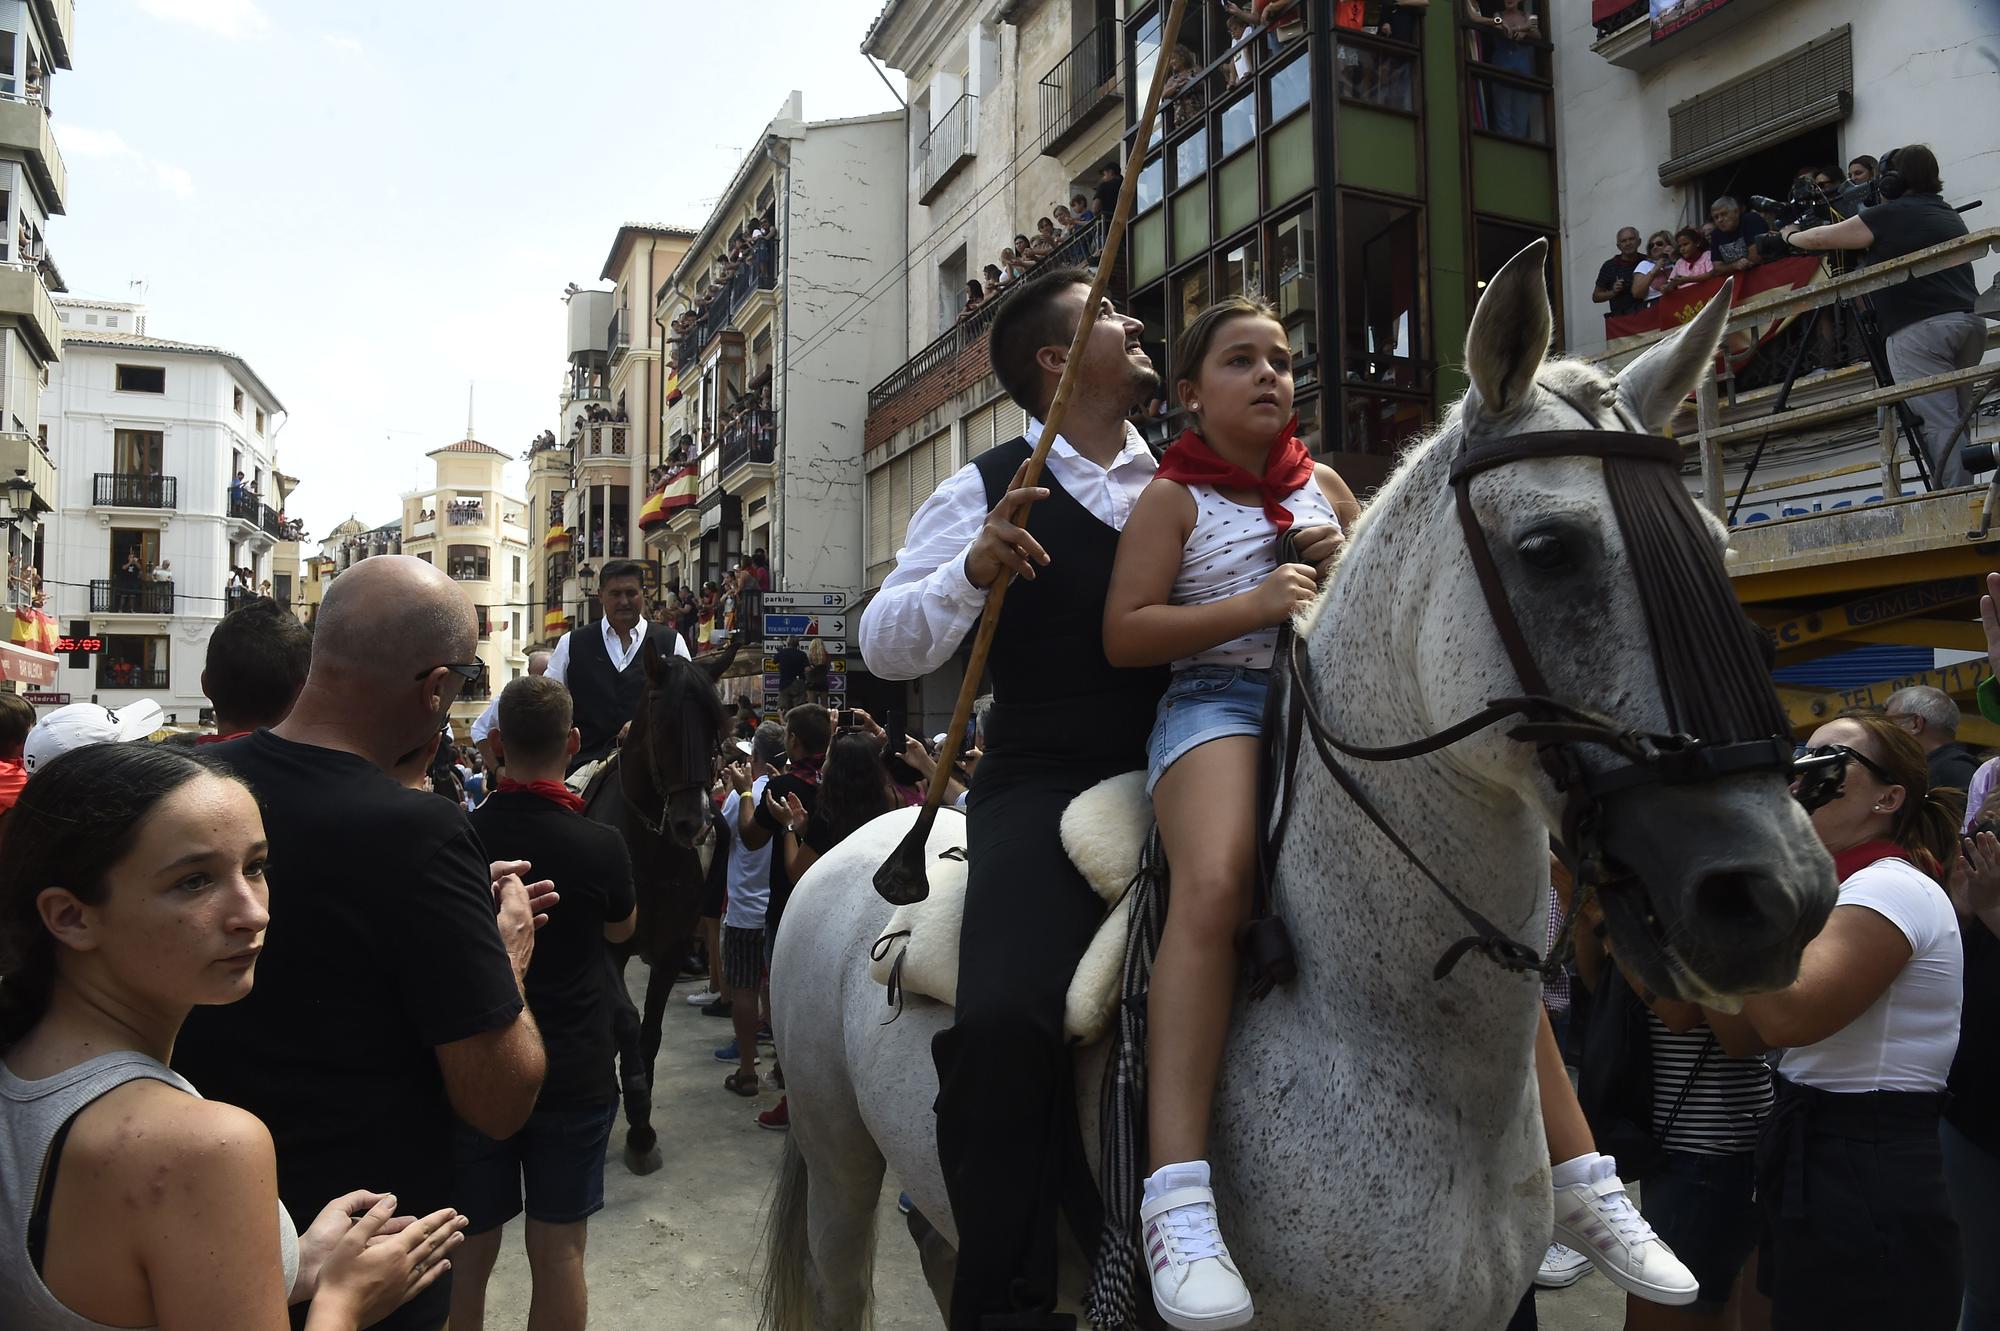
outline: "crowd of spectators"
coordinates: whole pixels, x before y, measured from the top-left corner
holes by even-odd
[[[768,274],[774,261],[773,249],[776,236],[775,205],[774,201],[748,222],[740,224],[732,234],[722,256],[707,279],[699,285],[693,302],[669,323],[669,336],[677,344],[699,330],[718,301],[726,299],[734,277],[746,266]],[[681,368],[675,347],[669,347],[669,368]]]
[[[980,276],[967,281],[957,321],[962,323],[1022,281],[1080,235],[1088,238],[1085,254],[1064,257],[1067,263],[1092,262],[1101,249],[1103,228],[1099,223],[1113,213],[1124,176],[1114,163],[1099,168],[1099,179],[1089,194],[1074,192],[1067,205],[1058,203],[1036,221],[1034,231],[1015,233],[1011,244],[1001,249],[997,262],[984,265]]]
[[[1782,219],[1775,208],[1764,211],[1746,207],[1737,195],[1721,193],[1710,202],[1707,222],[1651,232],[1641,246],[1641,231],[1631,226],[1621,228],[1615,238],[1617,252],[1600,265],[1591,300],[1606,305],[1608,317],[1637,313],[1678,287],[1746,270],[1760,263],[1755,243],[1758,236],[1777,230]],[[1831,196],[1848,183],[1867,184],[1877,171],[1873,156],[1854,157],[1844,172],[1838,166],[1799,167],[1792,178],[1809,183],[1823,195]],[[1778,199],[1790,196],[1790,188],[1773,190]]]

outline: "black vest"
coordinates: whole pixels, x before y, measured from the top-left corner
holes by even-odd
[[[580,748],[571,768],[608,755],[620,730],[633,717],[646,685],[643,644],[624,670],[615,669],[604,640],[601,622],[593,622],[571,631],[566,683],[573,698],[574,723],[580,733]],[[641,621],[646,636],[664,656],[674,654],[674,633],[670,628]]]
[[[1005,747],[1016,738],[1037,750],[1076,749],[1092,753],[1142,751],[1170,672],[1167,667],[1119,668],[1107,662],[1103,645],[1103,615],[1119,533],[1089,511],[1046,469],[1039,483],[1051,493],[1032,509],[1027,525],[1049,554],[1051,565],[1033,580],[1017,579],[1008,590],[987,663],[995,704],[988,722],[993,744]],[[999,445],[976,459],[990,508],[1005,495],[1010,480],[1032,450],[1024,438]]]

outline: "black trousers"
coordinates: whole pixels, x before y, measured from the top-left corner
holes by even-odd
[[[1962,1286],[1961,1249],[1944,1182],[1938,1125],[1943,1095],[1895,1092],[1831,1093],[1778,1077],[1776,1106],[1760,1132],[1757,1154],[1758,1198],[1766,1222],[1758,1285],[1773,1301],[1773,1331],[1951,1331],[1958,1326]]]
[[[951,1331],[982,1331],[988,1317],[1050,1311],[1057,1293],[1057,1222],[1063,1214],[1087,1253],[1094,1247],[1102,1212],[1085,1158],[1077,1114],[1072,1055],[1062,1029],[1068,982],[1105,914],[1104,905],[1070,862],[1060,843],[1059,819],[1070,800],[1096,782],[1131,768],[1133,756],[1056,760],[990,753],[982,760],[968,805],[969,864],[955,1024],[933,1041],[940,1086],[936,1106],[940,1164],[960,1239],[950,1315]]]

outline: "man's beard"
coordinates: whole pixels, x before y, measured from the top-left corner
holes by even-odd
[[[1143,371],[1134,366],[1132,375],[1130,409],[1136,411],[1148,406],[1160,392],[1163,381],[1157,369],[1150,366]]]

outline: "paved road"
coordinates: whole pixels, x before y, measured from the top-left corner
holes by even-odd
[[[690,987],[682,985],[669,1006],[655,1089],[655,1120],[667,1159],[664,1169],[644,1179],[627,1173],[614,1149],[606,1170],[606,1208],[592,1219],[587,1263],[593,1328],[597,1331],[658,1331],[688,1327],[708,1331],[754,1331],[757,1320],[753,1266],[759,1259],[763,1211],[782,1142],[779,1134],[757,1128],[752,1116],[777,1101],[775,1091],[749,1101],[724,1092],[720,1084],[728,1069],[713,1060],[711,1050],[730,1039],[729,1022],[704,1017],[680,1000]],[[897,1186],[892,1176],[885,1184],[875,1279],[877,1331],[940,1331],[942,1326],[894,1202]],[[1558,1331],[1615,1331],[1622,1325],[1623,1295],[1594,1273],[1569,1290],[1540,1295],[1541,1326]],[[530,1284],[517,1220],[510,1228],[489,1297],[488,1331],[524,1331]],[[646,972],[635,962],[627,973],[637,999]]]

